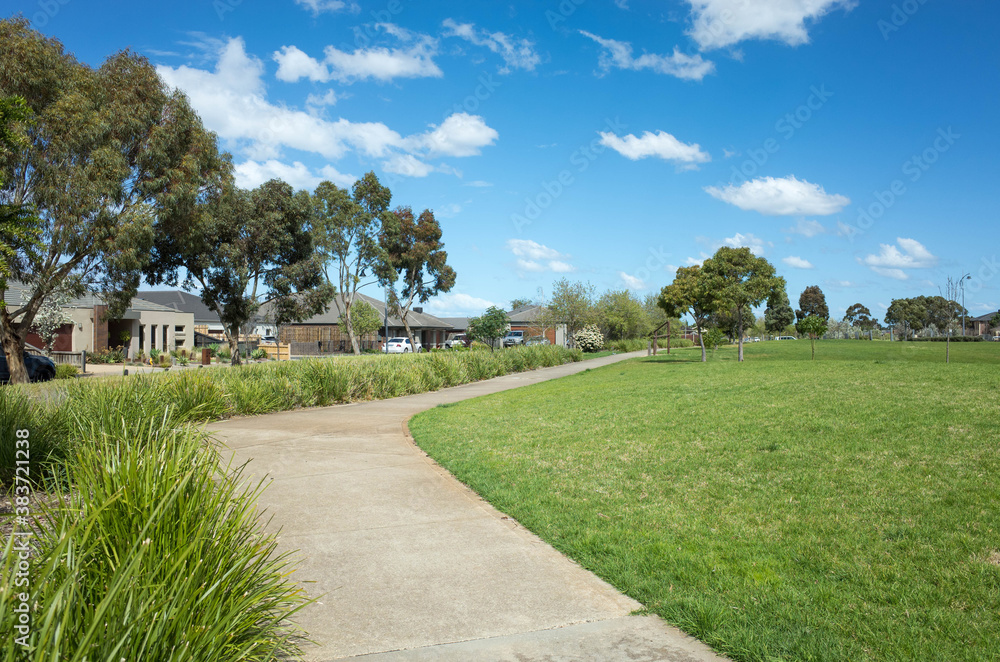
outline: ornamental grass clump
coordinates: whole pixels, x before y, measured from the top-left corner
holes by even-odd
[[[308,601],[289,575],[292,568],[287,554],[277,554],[275,537],[261,532],[255,500],[262,486],[244,487],[240,470],[223,464],[202,430],[172,425],[175,415],[168,411],[160,418],[123,419],[111,429],[99,423],[82,430],[87,438],[64,473],[75,489],[65,499],[36,513],[33,556],[28,571],[32,620],[26,649],[14,645],[19,590],[16,585],[18,556],[11,536],[0,564],[0,628],[5,640],[2,659],[38,662],[53,660],[181,660],[274,661],[298,654],[297,632],[287,621]]]
[[[596,325],[589,325],[574,334],[574,342],[579,349],[586,353],[598,352],[604,348],[605,343],[604,336]]]

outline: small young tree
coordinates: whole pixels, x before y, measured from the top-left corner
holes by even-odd
[[[799,322],[797,326],[798,330],[803,333],[807,333],[811,341],[812,359],[815,360],[815,342],[816,338],[821,336],[826,333],[827,327],[827,320],[816,315],[809,315]]]
[[[748,247],[734,248],[724,246],[718,249],[713,257],[705,261],[702,268],[707,277],[707,286],[716,293],[717,298],[727,307],[734,311],[737,320],[738,350],[738,361],[743,362],[743,331],[745,327],[742,315],[745,308],[758,306],[772,297],[777,290],[786,288],[784,279],[775,275],[775,269],[765,258],[754,256]]]
[[[375,308],[362,299],[358,299],[351,308],[350,312],[352,328],[359,338],[376,333],[383,327],[383,319]],[[340,317],[340,325],[346,328],[346,313],[342,313]]]
[[[561,324],[565,324],[568,337],[572,338],[574,333],[595,320],[594,303],[595,287],[589,283],[571,282],[567,279],[563,278],[553,284],[553,294],[541,321],[548,327],[556,327]]]
[[[467,334],[470,339],[479,341],[488,344],[492,352],[508,331],[509,321],[506,312],[495,306],[490,306],[483,315],[469,320]]]
[[[51,356],[54,343],[62,326],[73,322],[72,316],[67,313],[64,308],[72,298],[71,294],[65,290],[57,290],[46,299],[36,314],[32,329],[41,339],[44,345],[43,350],[47,356]],[[22,303],[27,303],[30,299],[29,291],[22,291]]]

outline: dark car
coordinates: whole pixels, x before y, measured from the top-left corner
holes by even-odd
[[[48,381],[54,379],[56,372],[55,365],[52,360],[46,357],[25,352],[23,357],[30,382],[37,382]],[[5,354],[0,350],[0,383],[5,383],[9,382],[10,377]]]

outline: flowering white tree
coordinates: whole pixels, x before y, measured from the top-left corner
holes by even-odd
[[[51,355],[53,345],[60,329],[63,325],[72,323],[73,319],[64,308],[72,298],[70,292],[63,290],[57,290],[44,300],[36,315],[31,328],[42,340],[44,344],[44,350],[47,355]],[[30,300],[30,290],[26,290],[21,293],[22,301],[26,303]]]

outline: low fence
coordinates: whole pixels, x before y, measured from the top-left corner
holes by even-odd
[[[276,359],[280,361],[286,361],[291,359],[291,346],[288,344],[280,344],[276,345],[272,343],[260,343],[258,348],[265,351],[269,359]]]
[[[290,342],[291,353],[296,356],[317,356],[331,354],[346,354],[354,352],[349,342],[345,340],[338,340],[336,341],[316,341],[294,342]],[[366,340],[359,343],[362,351],[371,350],[378,350],[380,346],[380,341],[374,340]]]
[[[57,365],[72,365],[77,367],[80,372],[86,372],[86,351],[76,352],[54,351],[46,355]],[[26,343],[25,348],[26,352],[32,354],[40,356],[46,356],[44,351],[32,345]]]

